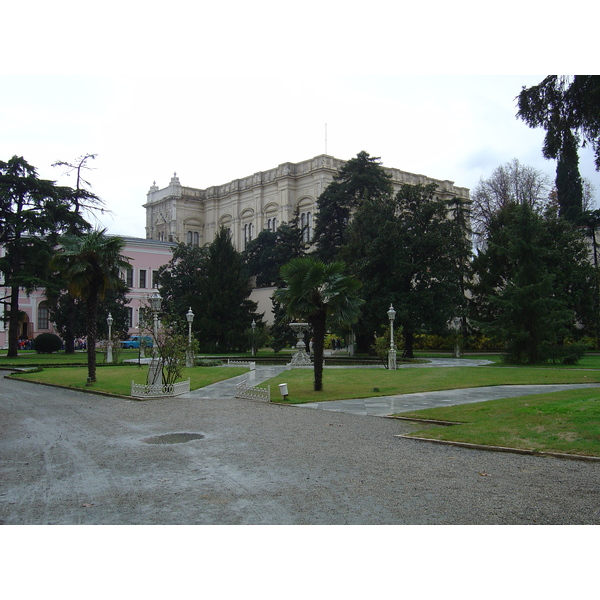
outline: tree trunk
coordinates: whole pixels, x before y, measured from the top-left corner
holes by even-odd
[[[69,293],[67,300],[67,311],[64,335],[65,350],[65,354],[74,354],[75,350],[74,321],[74,309],[75,301]]]
[[[593,257],[594,257],[595,281],[595,303],[594,301],[596,320],[596,348],[600,350],[600,329],[598,325],[598,315],[600,303],[600,292],[598,274],[598,253],[596,237],[596,230],[593,226],[592,231]]]
[[[413,332],[404,332],[404,351],[402,355],[405,358],[413,359],[414,357],[413,348],[413,344],[414,336]]]
[[[321,391],[323,388],[323,371],[324,349],[324,345],[326,329],[326,310],[322,310],[310,320],[313,331],[314,372],[314,391]]]
[[[19,340],[19,286],[11,286],[10,304],[9,327],[9,343],[7,357],[12,358],[18,358]]]
[[[87,347],[88,377],[90,382],[96,382],[96,325],[97,299],[90,296],[87,302],[86,328],[87,332]]]
[[[374,343],[374,338],[373,334],[368,334],[362,333],[355,336],[356,346],[356,352],[359,353],[372,354],[372,347]]]

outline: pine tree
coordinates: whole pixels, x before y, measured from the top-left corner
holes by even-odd
[[[435,333],[444,333],[451,318],[462,316],[464,297],[461,291],[465,275],[464,261],[469,254],[468,239],[461,220],[450,219],[448,203],[436,197],[436,185],[412,185],[404,184],[393,200],[385,197],[366,201],[358,208],[348,232],[348,243],[341,254],[363,284],[360,295],[366,300],[360,321],[355,327],[360,350],[369,350],[375,336],[388,326],[387,313],[390,303],[396,310],[396,325],[402,327],[404,338],[404,357],[413,358],[413,336],[422,329]]]
[[[336,259],[342,247],[346,242],[346,230],[351,220],[353,211],[363,202],[369,199],[375,200],[391,195],[393,190],[391,178],[385,171],[377,157],[370,157],[367,152],[361,151],[356,157],[346,162],[340,171],[320,196],[317,202],[318,211],[314,232],[315,254],[320,260],[328,262]]]
[[[280,271],[281,267],[292,259],[304,255],[306,245],[302,240],[302,231],[298,226],[298,212],[295,216],[291,223],[282,223],[275,232],[268,230],[264,230],[253,240],[249,243],[246,249],[242,254],[244,261],[248,268],[250,275],[256,277],[256,287],[268,287],[281,285]]]
[[[241,254],[236,251],[231,241],[229,233],[226,229],[221,229],[209,247],[203,280],[204,286],[201,291],[204,308],[199,317],[197,326],[200,333],[200,345],[214,352],[245,351],[251,344],[248,334],[253,319],[260,324],[262,317],[256,314],[257,303],[251,301],[249,297],[251,290],[248,270],[243,263]]]
[[[556,182],[557,199],[559,207],[559,214],[569,221],[576,223],[580,221],[583,208],[583,184],[579,169],[579,160],[574,140],[570,138],[570,142],[563,147],[558,156],[556,172]]]
[[[19,289],[31,290],[45,285],[48,265],[39,263],[42,257],[49,258],[59,233],[76,228],[80,230],[90,226],[74,208],[78,199],[76,192],[71,188],[58,186],[52,181],[40,179],[35,168],[22,157],[14,156],[6,162],[0,161],[0,242],[4,248],[5,255],[0,261],[0,270],[4,273],[6,286],[11,290],[8,302],[9,340],[8,356],[15,359],[18,355],[19,319]]]
[[[565,285],[558,282],[560,269],[575,268],[576,258],[567,265],[564,261],[570,252],[563,252],[561,260],[555,244],[550,239],[552,232],[542,218],[527,205],[514,204],[504,208],[496,216],[491,224],[486,250],[475,259],[473,264],[476,275],[473,291],[473,302],[476,309],[475,318],[479,320],[484,331],[504,341],[507,361],[519,363],[535,363],[544,359],[544,347],[556,343],[568,330],[568,326],[574,322],[574,310],[567,305]]]

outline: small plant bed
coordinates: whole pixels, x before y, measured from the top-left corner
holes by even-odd
[[[324,369],[323,390],[317,393],[313,389],[314,372],[311,368],[287,371],[266,382],[275,390],[280,383],[288,383],[289,394],[286,403],[295,404],[335,400],[395,395],[432,391],[501,385],[532,385],[582,383],[600,383],[600,370],[575,370],[568,368],[541,369],[533,367],[503,368],[495,366],[481,366],[477,367],[410,368],[391,371],[384,369]],[[274,401],[284,401],[279,398],[273,398]]]
[[[398,417],[453,422],[452,426],[429,427],[403,436],[445,441],[541,452],[600,457],[600,389],[578,389],[574,390],[482,402],[473,404],[428,409],[397,415]]]
[[[87,378],[87,368],[83,367],[45,369],[40,372],[30,373],[20,373],[12,376],[14,377],[44,384],[58,385],[83,390],[88,390],[125,396],[130,396],[132,379],[142,381],[146,376],[148,370],[147,366],[107,366],[97,370],[97,381],[90,386],[86,386]],[[249,372],[247,368],[239,367],[228,368],[218,367],[196,367],[183,369],[182,379],[190,378],[190,390],[198,389],[217,382]]]

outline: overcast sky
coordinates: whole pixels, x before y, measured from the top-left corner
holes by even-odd
[[[476,3],[421,3],[420,8],[405,9],[400,3],[373,1],[366,12],[351,3],[306,1],[294,7],[268,1],[250,3],[222,2],[215,8],[190,7],[188,3],[104,3],[101,9],[61,0],[54,3],[30,3],[36,9],[26,15],[17,7],[8,8],[10,26],[0,43],[4,58],[0,74],[0,161],[19,154],[38,169],[40,176],[74,186],[74,179],[65,177],[63,169],[50,167],[56,160],[71,161],[86,153],[98,154],[87,177],[112,214],[100,218],[111,233],[145,237],[145,195],[154,181],[163,188],[176,171],[182,185],[201,188],[222,184],[289,161],[297,162],[325,153],[347,160],[363,150],[381,158],[384,165],[453,182],[472,189],[482,177],[489,177],[494,168],[515,158],[554,177],[555,163],[541,157],[543,130],[532,130],[516,118],[516,97],[523,86],[538,84],[546,74],[571,66],[580,72],[594,72],[585,61],[566,62],[559,48],[545,48],[543,62],[536,59],[553,23],[536,17],[535,34],[529,26],[535,14],[525,3],[506,4],[506,15],[472,16]],[[600,176],[594,170],[591,152],[581,152],[580,171],[600,191]],[[575,35],[585,57],[587,20],[583,21]]]

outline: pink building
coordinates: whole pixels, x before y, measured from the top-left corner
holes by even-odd
[[[168,262],[172,256],[173,243],[146,239],[127,237],[123,236],[125,247],[123,254],[130,259],[131,268],[122,274],[130,289],[129,298],[130,324],[130,333],[136,333],[139,322],[139,311],[140,303],[153,293],[156,273],[160,267]],[[42,289],[34,291],[29,297],[22,291],[19,302],[21,314],[19,337],[25,340],[31,340],[41,333],[47,332],[56,333],[53,324],[49,319],[49,313],[45,297],[45,291]],[[8,325],[4,323],[4,319],[0,319],[0,348],[8,348]],[[0,293],[2,297],[8,297],[11,289],[4,286],[4,281],[0,279]],[[0,304],[0,316],[4,315],[4,304]],[[2,254],[4,248],[0,248]]]

